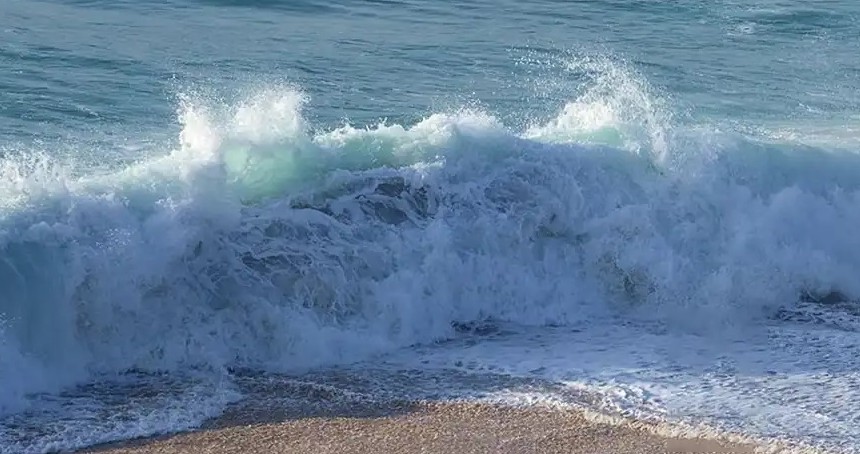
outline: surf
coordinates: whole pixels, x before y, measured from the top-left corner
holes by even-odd
[[[4,290],[0,311],[0,414],[9,415],[27,409],[35,395],[130,372],[218,374],[237,369],[283,372],[350,362],[401,347],[450,338],[459,326],[490,320],[528,325],[600,324],[616,318],[654,322],[668,329],[702,334],[758,324],[785,312],[804,313],[816,299],[802,296],[837,294],[849,306],[860,297],[856,274],[860,244],[849,228],[860,223],[860,159],[855,153],[728,132],[714,126],[678,123],[657,94],[629,73],[615,69],[601,73],[590,89],[560,109],[556,117],[518,129],[477,108],[435,113],[413,124],[313,126],[302,113],[311,99],[295,87],[269,86],[231,105],[193,96],[181,97],[177,115],[181,131],[173,149],[109,171],[74,172],[44,155],[7,155],[0,163],[3,185],[0,189],[0,285]]]

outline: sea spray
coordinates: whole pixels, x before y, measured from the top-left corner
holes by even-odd
[[[856,276],[860,245],[849,227],[858,224],[858,157],[789,143],[771,144],[712,130],[673,125],[657,101],[625,72],[616,72],[617,93],[609,80],[566,106],[556,118],[519,134],[485,111],[436,113],[413,125],[346,126],[313,132],[301,112],[308,97],[291,89],[273,87],[232,105],[189,97],[180,106],[182,133],[176,149],[117,171],[74,176],[47,161],[33,166],[12,155],[3,159],[4,179],[0,281],[4,289],[0,376],[3,412],[18,411],[30,395],[129,371],[219,374],[230,368],[287,371],[350,361],[403,346],[445,338],[454,332],[453,324],[494,319],[532,325],[600,322],[610,316],[654,321],[670,329],[706,333],[758,322],[795,307],[802,292],[838,292],[850,301],[860,297]],[[582,131],[605,131],[584,141]]]

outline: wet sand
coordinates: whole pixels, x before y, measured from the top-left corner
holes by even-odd
[[[228,453],[259,454],[289,453],[332,454],[367,453],[413,453],[436,454],[507,453],[514,454],[537,453],[603,454],[728,453],[754,453],[754,446],[704,439],[686,439],[657,436],[641,428],[593,423],[577,411],[559,411],[541,408],[515,408],[476,404],[400,404],[363,415],[323,415],[279,417],[264,413],[228,414],[199,431],[169,436],[124,442],[85,449],[80,453],[139,454],[205,454]]]

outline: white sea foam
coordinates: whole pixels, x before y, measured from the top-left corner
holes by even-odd
[[[293,89],[273,87],[232,106],[189,97],[180,105],[181,137],[175,150],[115,172],[74,176],[49,160],[8,156],[0,163],[0,235],[1,328],[0,333],[0,412],[19,412],[34,392],[54,391],[101,376],[131,370],[151,372],[247,368],[282,371],[357,360],[368,355],[450,336],[453,322],[495,319],[530,325],[585,323],[599,326],[609,315],[656,322],[669,331],[717,334],[758,325],[783,313],[802,318],[831,298],[854,301],[860,298],[860,241],[852,228],[860,223],[860,157],[787,143],[762,143],[741,136],[676,126],[658,98],[630,73],[601,64],[583,67],[597,74],[593,86],[550,121],[521,132],[509,129],[489,113],[472,111],[437,113],[413,125],[385,124],[369,128],[343,127],[315,133],[301,114],[306,97]],[[854,328],[849,308],[842,324]],[[801,295],[820,302],[798,305]]]

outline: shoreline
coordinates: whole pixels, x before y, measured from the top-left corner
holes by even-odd
[[[78,450],[78,454],[150,454],[233,453],[254,454],[291,453],[419,453],[431,454],[454,453],[508,453],[512,454],[547,453],[596,454],[600,453],[661,454],[688,454],[699,453],[744,454],[756,452],[756,445],[715,439],[660,436],[634,424],[610,424],[590,420],[581,410],[562,410],[539,407],[512,407],[478,403],[414,403],[402,402],[369,409],[365,414],[325,415],[276,415],[270,409],[228,413],[194,431],[104,444]]]

